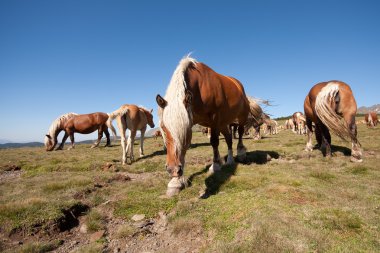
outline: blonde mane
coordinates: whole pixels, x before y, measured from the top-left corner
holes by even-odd
[[[49,134],[53,139],[57,131],[61,130],[61,125],[66,121],[76,115],[78,115],[79,114],[75,113],[70,112],[72,113],[67,113],[59,117],[54,121],[53,122],[49,128],[48,134]]]
[[[347,124],[342,117],[335,112],[335,107],[333,106],[335,103],[340,101],[339,88],[339,84],[335,82],[329,82],[326,86],[321,89],[316,98],[315,110],[318,117],[332,132],[343,140],[347,141],[347,138],[352,138],[356,139],[351,133]]]
[[[159,107],[160,127],[162,122],[171,134],[173,138],[175,147],[178,153],[182,149],[184,143],[186,143],[187,129],[192,126],[193,122],[192,115],[191,109],[185,107],[184,103],[185,93],[187,86],[184,76],[185,72],[189,66],[189,65],[198,63],[196,60],[187,56],[182,59],[175,70],[173,74],[170,82],[166,92],[165,99],[168,103],[164,110]],[[167,139],[165,135],[165,131],[161,131],[163,134],[163,138],[166,144]]]

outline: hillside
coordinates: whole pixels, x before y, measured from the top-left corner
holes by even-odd
[[[0,149],[0,251],[11,252],[158,252],[377,252],[380,244],[379,190],[380,170],[378,163],[380,156],[380,128],[369,129],[361,123],[358,127],[359,139],[364,149],[364,163],[356,164],[349,161],[351,144],[343,142],[333,137],[333,158],[324,158],[319,150],[308,153],[304,152],[306,137],[295,134],[288,129],[256,141],[247,138],[243,141],[247,148],[247,161],[230,166],[224,166],[220,172],[208,175],[208,169],[212,159],[212,150],[208,138],[200,133],[194,133],[191,147],[187,152],[185,174],[189,185],[177,196],[167,199],[165,192],[169,178],[164,166],[166,160],[162,139],[148,138],[145,143],[145,155],[132,164],[121,166],[121,150],[119,142],[113,142],[113,147],[89,149],[90,144],[78,144],[74,150],[45,152],[43,147]],[[220,153],[223,158],[227,153],[225,141],[220,138]],[[134,150],[138,158],[139,141],[135,141]]]
[[[378,113],[380,113],[380,104],[378,104],[368,107],[362,106],[358,108],[357,113],[360,114],[365,114],[369,112],[370,111],[374,111]]]

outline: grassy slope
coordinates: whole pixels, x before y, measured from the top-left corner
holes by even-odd
[[[89,149],[89,145],[78,145],[75,150],[59,152],[46,152],[41,148],[28,148],[0,150],[0,169],[9,164],[19,164],[24,171],[21,177],[0,181],[0,232],[7,233],[16,228],[22,228],[26,231],[35,224],[45,224],[63,214],[59,211],[79,201],[72,197],[94,186],[94,182],[105,182],[114,176],[115,172],[106,172],[101,169],[108,162],[113,162],[119,170],[148,176],[126,183],[116,182],[95,192],[85,200],[87,205],[94,207],[108,200],[113,200],[114,216],[129,219],[133,214],[144,213],[149,217],[156,216],[159,211],[164,210],[172,213],[170,223],[175,233],[185,233],[189,228],[200,229],[206,235],[213,238],[213,246],[204,251],[233,252],[287,251],[292,252],[329,251],[333,252],[350,251],[376,251],[380,246],[380,184],[380,128],[368,129],[363,125],[359,125],[359,139],[363,145],[366,155],[362,164],[349,163],[349,145],[333,137],[335,154],[332,159],[323,158],[319,150],[315,150],[310,154],[303,152],[306,137],[296,135],[289,131],[283,131],[275,136],[270,136],[259,141],[245,140],[248,152],[248,163],[224,168],[222,172],[211,176],[206,173],[211,160],[212,151],[207,138],[196,132],[193,137],[193,145],[187,154],[185,175],[190,178],[191,186],[182,191],[179,196],[171,199],[159,198],[165,192],[168,178],[163,166],[165,160],[161,140],[147,139],[145,147],[147,157],[125,167],[120,165],[120,147]],[[221,139],[220,146],[221,155],[227,155],[225,142]],[[205,199],[199,199],[200,192],[205,192],[210,196]],[[267,154],[277,159],[265,163]],[[139,153],[136,145],[135,153]]]

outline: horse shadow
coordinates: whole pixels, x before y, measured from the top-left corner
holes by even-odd
[[[191,143],[190,147],[191,149],[194,148],[205,146],[211,146],[210,142],[205,142],[201,143]]]
[[[236,168],[237,170],[238,163],[235,163],[231,165],[226,165],[222,166],[221,170],[217,172],[213,173],[206,178],[205,181],[206,188],[205,190],[200,197],[201,199],[205,199],[211,196],[211,195],[215,195],[219,192],[221,187],[236,173]],[[208,172],[210,166],[206,167],[200,171],[194,173],[189,177],[187,181],[188,185],[186,186],[190,187],[194,178],[200,175]]]
[[[341,153],[345,156],[351,156],[351,149],[348,148],[343,146],[331,145],[331,152],[332,154]],[[324,148],[322,151],[320,145],[316,144],[313,148],[313,150],[319,150],[323,153],[324,157],[326,155],[326,151]]]
[[[274,151],[270,151],[257,150],[249,152],[246,153],[246,157],[243,163],[248,164],[253,164],[251,163],[260,164],[265,164],[272,159],[272,158],[277,159],[280,157],[279,153],[278,153]]]
[[[156,156],[164,155],[166,154],[166,150],[162,150],[164,149],[160,150],[159,150],[152,153],[148,155],[144,155],[143,157],[138,157],[135,162],[142,160],[148,159],[153,157]]]
[[[344,156],[351,156],[351,149],[350,149],[346,147],[341,146],[331,145],[331,149],[332,153],[336,153],[338,152],[343,153]]]

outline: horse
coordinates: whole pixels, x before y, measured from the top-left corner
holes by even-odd
[[[305,150],[309,152],[313,150],[312,144],[313,122],[315,123],[315,129],[316,139],[321,150],[325,149],[325,157],[331,157],[331,138],[330,131],[332,132],[343,140],[350,139],[352,143],[351,162],[362,162],[362,156],[361,145],[357,138],[357,128],[355,120],[357,105],[351,89],[349,85],[340,81],[330,81],[328,82],[322,82],[313,86],[304,101],[304,109],[306,117],[307,133],[308,139]]]
[[[249,113],[252,113],[258,119],[258,105],[253,99],[246,96],[243,85],[237,79],[219,74],[203,63],[199,62],[191,57],[187,56],[180,61],[174,72],[166,92],[165,98],[158,94],[155,99],[159,107],[160,126],[167,148],[166,165],[166,169],[172,178],[168,185],[167,195],[171,196],[178,193],[184,186],[184,180],[183,175],[185,167],[185,158],[186,152],[191,143],[192,135],[192,125],[197,124],[211,128],[211,136],[210,140],[213,150],[213,162],[209,169],[211,173],[221,170],[221,159],[218,148],[219,144],[219,132],[224,135],[228,148],[227,164],[234,164],[232,145],[232,135],[229,129],[229,124],[237,120],[239,125],[238,129],[239,137],[237,148],[238,160],[244,160],[246,156],[246,149],[243,144],[242,139],[245,124]]]
[[[378,122],[378,120],[377,113],[373,111],[368,112],[370,113],[365,114],[365,123],[366,123],[368,127],[373,127],[377,126]]]
[[[154,133],[154,138],[157,139],[157,137],[162,136],[161,131],[160,130],[156,130]]]
[[[292,116],[293,125],[294,125],[293,131],[301,135],[306,133],[305,124],[306,124],[306,120],[302,112],[295,112]]]
[[[141,131],[140,142],[140,157],[144,156],[144,147],[143,145],[145,132],[148,124],[152,128],[154,128],[153,116],[152,113],[153,109],[149,111],[143,107],[131,104],[124,104],[118,109],[110,114],[111,121],[117,118],[117,123],[119,131],[121,136],[122,156],[122,163],[124,166],[127,161],[127,156],[129,151],[130,155],[130,159],[131,163],[134,162],[133,146],[137,130]],[[130,129],[130,134],[127,141],[127,147],[126,144],[126,138],[125,133],[127,128]]]
[[[58,142],[57,138],[60,132],[64,130],[65,134],[60,145],[56,150],[62,150],[66,141],[69,136],[71,141],[71,146],[69,149],[75,148],[74,139],[74,133],[89,134],[97,130],[98,130],[98,138],[96,142],[90,147],[93,148],[98,146],[104,133],[105,133],[107,139],[106,146],[110,146],[110,135],[107,128],[110,128],[114,136],[116,136],[116,132],[109,119],[109,114],[101,112],[94,113],[88,114],[83,114],[69,113],[62,115],[55,120],[51,125],[48,133],[45,137],[45,143],[46,151],[52,151]]]
[[[294,123],[292,118],[288,119],[285,121],[285,129],[289,129],[294,130]]]

